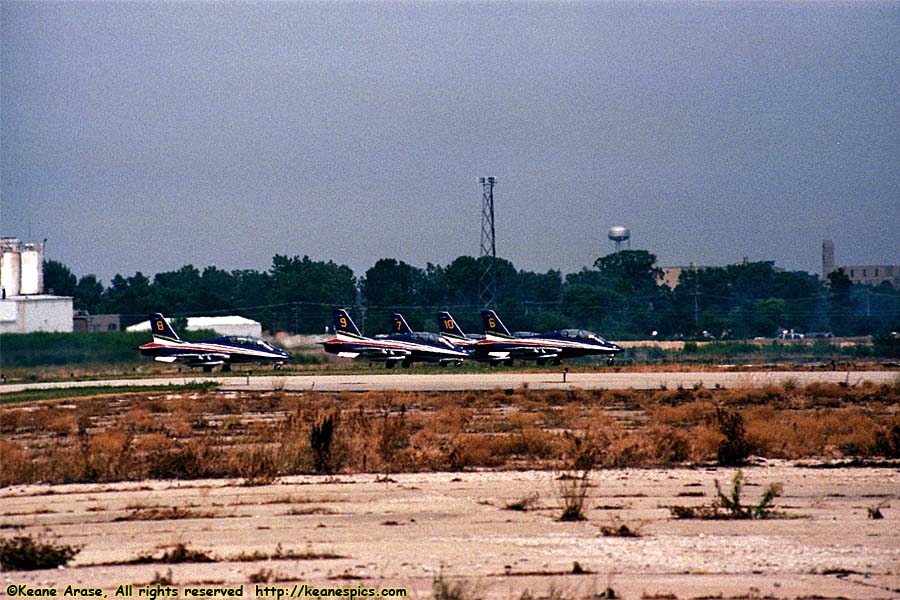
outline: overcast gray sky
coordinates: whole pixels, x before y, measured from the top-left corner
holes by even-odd
[[[46,257],[65,262],[77,275],[151,274],[188,265],[267,270],[275,253],[346,263],[360,276],[381,256],[424,266],[479,252],[481,190],[476,177],[494,174],[498,253],[522,269],[576,271],[612,249],[605,232],[612,224],[632,227],[633,247],[655,252],[661,265],[726,264],[747,257],[792,269],[820,271],[822,239],[835,239],[837,264],[900,263],[900,2],[701,2],[257,3],[27,2],[1,1],[2,235],[48,241]]]

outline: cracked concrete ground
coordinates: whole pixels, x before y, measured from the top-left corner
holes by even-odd
[[[14,486],[0,490],[0,536],[29,535],[82,548],[67,568],[25,572],[4,572],[3,596],[9,583],[63,587],[68,584],[102,586],[110,594],[119,583],[145,584],[169,576],[174,586],[245,584],[246,598],[255,596],[251,578],[267,577],[273,586],[297,582],[328,587],[405,586],[414,598],[430,598],[435,578],[461,586],[468,598],[519,599],[523,594],[577,598],[596,595],[611,587],[622,598],[777,597],[900,598],[900,470],[893,468],[808,468],[776,460],[745,469],[744,501],[755,502],[769,483],[783,482],[784,492],[774,503],[788,517],[762,521],[674,520],[668,507],[708,505],[714,499],[714,479],[728,487],[734,470],[721,468],[617,469],[592,471],[585,522],[561,522],[560,484],[555,473],[543,471],[288,477],[269,485],[247,486],[240,480],[158,481],[100,484]],[[177,543],[209,555],[214,563],[126,564],[142,555],[158,556]],[[639,538],[603,537],[601,526],[626,524]],[[531,497],[527,511],[507,510],[506,505]],[[867,509],[880,507],[884,519],[870,520]]]

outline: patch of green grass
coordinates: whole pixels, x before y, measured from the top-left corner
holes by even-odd
[[[140,386],[136,385],[116,386],[93,386],[58,388],[23,390],[23,391],[0,394],[0,405],[78,397],[85,397],[114,394],[153,392],[209,391],[218,387],[219,382],[195,382],[179,385]]]

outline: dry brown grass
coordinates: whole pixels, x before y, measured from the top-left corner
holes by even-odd
[[[663,465],[714,460],[725,438],[716,417],[717,406],[742,417],[749,452],[759,456],[794,459],[817,457],[894,457],[900,450],[899,385],[811,385],[803,388],[794,385],[732,390],[687,389],[669,390],[535,390],[527,387],[453,393],[380,391],[360,393],[281,392],[204,392],[128,394],[0,407],[0,486],[38,481],[55,482],[111,481],[159,478],[242,477],[250,484],[268,483],[286,475],[315,472],[316,464],[310,436],[313,427],[329,414],[335,417],[331,452],[332,468],[339,472],[393,472],[479,468],[577,468]]]

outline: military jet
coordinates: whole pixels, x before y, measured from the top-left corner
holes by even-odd
[[[469,356],[467,352],[434,333],[411,331],[402,315],[396,314],[392,317],[392,334],[373,338],[362,335],[345,309],[335,309],[333,313],[335,333],[334,338],[321,343],[326,352],[347,358],[357,358],[377,362],[384,362],[387,369],[399,364],[407,369],[414,362],[426,362],[437,363],[442,366],[452,363],[457,364]]]
[[[181,340],[161,313],[156,313],[150,316],[152,341],[139,347],[143,355],[152,357],[157,361],[171,363],[180,362],[189,367],[202,367],[205,372],[211,372],[214,367],[221,366],[223,371],[230,371],[233,363],[261,363],[274,362],[274,369],[280,369],[284,362],[293,358],[290,353],[274,346],[264,340],[250,336],[226,336],[197,341]]]
[[[469,352],[472,359],[485,361],[489,361],[493,360],[484,351],[479,355],[475,355],[475,349],[477,342],[485,339],[485,336],[480,334],[466,334],[448,311],[438,311],[437,316],[438,328],[441,336],[451,343]]]
[[[495,364],[503,363],[512,364],[513,359],[534,360],[539,366],[551,362],[558,365],[561,359],[575,358],[590,355],[608,355],[608,364],[613,364],[615,354],[621,352],[622,348],[592,332],[579,329],[563,329],[543,333],[523,332],[510,333],[493,310],[483,310],[481,313],[484,325],[485,339],[477,342],[474,347],[474,357],[486,356]]]

